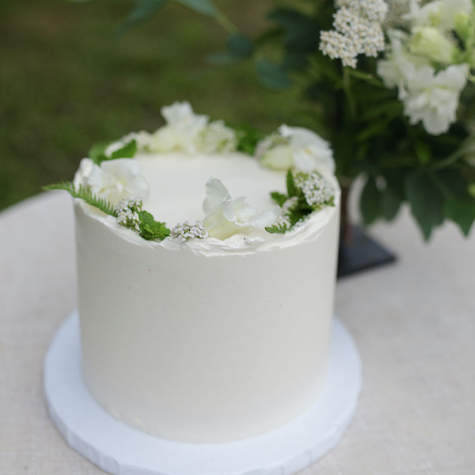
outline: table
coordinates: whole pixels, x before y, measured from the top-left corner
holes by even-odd
[[[396,264],[343,279],[337,285],[336,311],[354,336],[363,362],[363,388],[355,420],[336,449],[301,474],[308,475],[474,475],[475,466],[475,232],[470,239],[464,240],[455,226],[447,225],[437,232],[429,246],[425,245],[408,212],[404,210],[394,224],[377,224],[370,232],[399,255],[399,260]],[[43,359],[55,331],[63,319],[76,307],[75,250],[71,199],[66,193],[53,192],[42,194],[0,213],[0,475],[98,475],[104,473],[68,447],[49,420],[42,394],[42,369]]]

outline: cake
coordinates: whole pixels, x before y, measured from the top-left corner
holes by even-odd
[[[154,133],[134,132],[111,144],[92,149],[89,158],[83,159],[73,182],[49,187],[67,189],[75,198],[80,322],[84,381],[95,400],[114,417],[135,428],[165,439],[195,443],[221,443],[258,436],[283,426],[303,414],[316,401],[325,383],[336,274],[340,192],[335,176],[331,149],[325,141],[309,130],[282,126],[278,131],[258,140],[255,133],[232,129],[222,121],[211,121],[205,116],[195,114],[188,103],[176,103],[161,110],[167,123]]]

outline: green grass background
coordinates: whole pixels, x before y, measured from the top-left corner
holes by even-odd
[[[80,160],[94,142],[115,139],[130,131],[143,129],[152,131],[162,124],[160,108],[177,100],[189,100],[196,111],[237,125],[247,122],[269,132],[283,122],[291,122],[298,107],[297,91],[272,92],[259,85],[252,64],[240,64],[217,68],[206,64],[206,55],[223,49],[226,34],[220,27],[173,3],[166,7],[151,21],[117,38],[116,31],[132,6],[132,2],[120,0],[96,0],[77,4],[66,0],[0,0],[0,210],[41,191],[41,185],[72,178]],[[252,35],[261,29],[271,2],[266,0],[226,0],[217,3],[242,30]]]

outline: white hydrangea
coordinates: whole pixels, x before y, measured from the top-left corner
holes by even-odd
[[[370,57],[376,57],[380,51],[384,51],[384,35],[381,24],[384,20],[388,10],[388,4],[383,0],[337,0],[335,5],[339,8],[334,15],[333,30],[320,32],[320,50],[326,55],[333,59],[341,59],[344,66],[356,68],[358,55],[363,54]]]
[[[171,237],[180,240],[182,243],[194,238],[203,239],[209,238],[209,234],[206,228],[201,221],[189,221],[187,220],[178,224],[171,230]]]
[[[261,162],[263,165],[273,169],[282,170],[286,170],[290,168],[296,168],[304,172],[310,172],[317,169],[328,170],[333,174],[335,170],[335,164],[332,150],[327,142],[315,133],[307,129],[298,127],[289,127],[283,124],[278,130],[278,134],[272,134],[257,145],[257,154],[260,154]]]
[[[203,204],[203,208],[206,218],[202,221],[208,231],[210,236],[222,240],[226,239],[236,234],[248,234],[259,228],[262,229],[275,223],[277,219],[281,214],[281,208],[277,206],[270,210],[260,213],[246,202],[244,197],[233,199],[230,195],[228,190],[219,179],[214,178],[210,178],[206,184],[206,198]]]
[[[123,199],[134,197],[137,199],[145,200],[148,196],[149,190],[149,186],[142,173],[142,169],[140,163],[132,159],[117,159],[113,160],[103,161],[100,165],[85,163],[82,168],[87,169],[88,174],[82,176],[81,183],[89,187],[93,193],[106,200],[115,206]]]
[[[198,139],[198,150],[207,153],[219,153],[228,154],[236,151],[238,143],[238,139],[235,131],[225,125],[224,121],[218,120],[219,121],[214,121],[207,125],[201,132]]]
[[[151,150],[155,152],[159,152],[184,151],[192,155],[197,152],[197,144],[200,135],[208,123],[208,117],[204,115],[198,115],[194,113],[189,102],[184,102],[176,102],[170,106],[163,107],[161,111],[166,123],[166,125],[157,130],[153,135],[152,139]]]

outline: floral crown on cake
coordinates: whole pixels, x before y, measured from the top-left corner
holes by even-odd
[[[272,234],[283,234],[302,224],[311,214],[335,203],[335,187],[327,177],[335,172],[335,167],[332,150],[327,142],[311,130],[283,125],[275,132],[264,136],[248,128],[235,129],[228,126],[222,120],[210,121],[207,116],[195,114],[188,102],[175,103],[161,110],[166,124],[153,133],[143,131],[131,133],[112,143],[97,145],[90,150],[89,157],[83,159],[73,182],[63,182],[43,187],[47,190],[66,190],[75,198],[80,199],[98,210],[115,218],[118,225],[126,227],[147,240],[161,241],[166,238],[185,242],[191,239],[204,239],[211,237],[223,240],[235,234],[249,234],[255,229],[263,229]],[[204,217],[203,221],[187,221],[178,224],[171,230],[162,222],[156,221],[152,215],[142,208],[149,194],[149,186],[142,172],[141,164],[133,158],[138,153],[149,154],[183,152],[190,155],[203,154],[217,154],[226,155],[235,152],[242,152],[255,157],[263,166],[276,170],[287,171],[287,194],[276,192],[269,193],[276,204],[275,208],[260,213],[241,197],[233,199],[224,184],[218,178],[210,178],[205,185],[206,195],[203,205]]]

